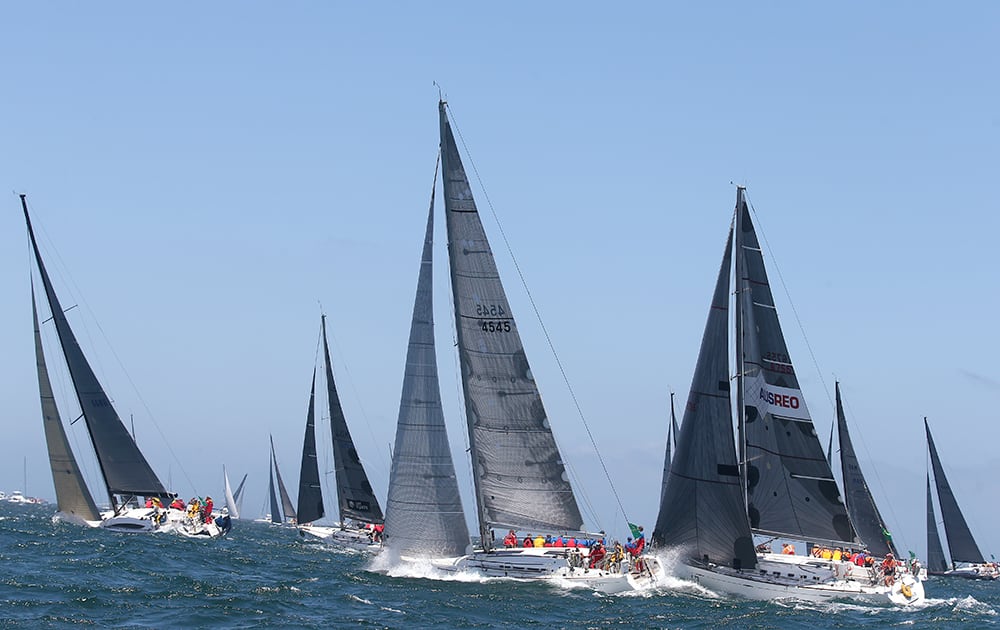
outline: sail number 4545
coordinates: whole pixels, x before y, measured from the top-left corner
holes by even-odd
[[[481,327],[483,332],[511,332],[511,326],[510,321],[497,321],[481,320]]]

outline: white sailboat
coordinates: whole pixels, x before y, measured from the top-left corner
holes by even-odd
[[[656,560],[589,568],[589,548],[530,547],[496,548],[493,528],[516,530],[520,535],[545,533],[590,539],[602,537],[584,532],[581,514],[528,361],[454,138],[444,102],[439,104],[442,174],[453,302],[480,536],[480,546],[469,553],[440,566],[450,570],[474,572],[480,575],[529,579],[558,579],[607,592],[625,591],[652,581]]]
[[[767,280],[762,255],[742,187],[738,187],[735,226],[730,229],[676,446],[652,539],[659,546],[680,549],[684,558],[677,572],[712,590],[756,599],[795,598],[817,601],[841,598],[867,598],[907,604],[923,600],[923,584],[902,567],[890,583],[874,568],[814,557],[756,552],[753,535],[846,548],[861,548],[817,436],[790,359]],[[729,288],[734,256],[737,282],[735,322],[736,338],[736,376],[731,379],[729,364]],[[739,459],[734,445],[730,385],[733,379],[737,385]]]
[[[214,537],[221,533],[213,522],[204,522],[201,515],[165,507],[175,495],[167,491],[157,477],[122,422],[81,349],[71,328],[52,285],[38,248],[28,211],[26,197],[22,193],[21,201],[32,249],[65,360],[105,485],[111,507],[106,513],[99,513],[83,479],[68,442],[54,399],[42,348],[37,308],[32,288],[36,360],[44,425],[59,510],[66,518],[92,526],[123,532],[173,531],[190,537]],[[139,507],[139,497],[163,503],[158,507]]]
[[[330,527],[315,524],[324,514],[315,436],[315,370],[313,375],[303,448],[298,499],[298,528],[301,535],[319,539],[334,545],[369,551],[379,550],[384,519],[382,511],[357,452],[347,424],[335,383],[326,330],[326,319],[324,314],[321,318],[321,330],[324,354],[328,410],[330,415],[339,522]]]

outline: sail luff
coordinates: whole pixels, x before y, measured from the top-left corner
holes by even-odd
[[[928,471],[927,480],[926,506],[927,548],[927,568],[929,572],[938,573],[942,573],[948,570],[948,565],[939,534],[937,521],[935,516],[932,497],[930,473]]]
[[[434,187],[432,191],[412,316],[386,504],[384,546],[394,553],[412,556],[453,557],[467,553],[471,541],[464,513],[446,428],[441,399],[434,339],[433,304],[433,255]]]
[[[983,563],[984,558],[960,509],[954,494],[947,479],[934,442],[926,418],[924,418],[925,430],[942,517],[950,555],[952,562]]]
[[[668,480],[661,501],[653,537],[656,544],[682,548],[693,560],[746,569],[755,567],[756,556],[744,502],[743,487],[732,432],[732,414],[730,394],[728,335],[729,290],[732,259],[733,230],[731,227],[727,240],[677,441],[677,447],[669,469]]]
[[[439,104],[443,183],[451,282],[460,362],[480,526],[484,547],[490,548],[490,526],[502,524],[526,531],[574,532],[582,529],[583,521],[536,384],[482,224],[450,125],[444,101]]]
[[[283,514],[285,519],[297,520],[297,516],[286,487],[283,482],[277,462],[273,442],[273,437],[271,437],[271,454],[278,492],[281,500]]]
[[[738,308],[741,314],[742,359],[736,368],[742,382],[743,406],[739,410],[744,429],[748,516],[754,530],[780,533],[785,536],[805,540],[841,541],[845,545],[854,544],[854,532],[803,397],[784,337],[768,281],[761,248],[752,222],[748,203],[741,189],[738,194],[736,249],[741,288],[738,294]]]
[[[380,506],[358,454],[349,430],[336,387],[327,337],[324,314],[321,319],[321,324],[328,400],[340,521],[343,527],[347,518],[364,523],[383,523],[384,517]]]
[[[859,464],[848,429],[838,381],[835,385],[836,415],[844,489],[845,504],[853,526],[862,543],[875,555],[882,557],[891,552],[898,557],[898,553],[895,548],[884,521],[878,509]]]
[[[318,520],[324,516],[324,511],[317,454],[315,430],[315,416],[314,409],[316,372],[314,367],[308,407],[301,462],[297,503],[297,522],[302,525]]]
[[[69,443],[54,397],[44,356],[33,284],[32,282],[32,308],[37,372],[44,430],[50,464],[56,495],[58,511],[89,521],[100,521],[100,515],[95,503],[86,485]]]
[[[117,510],[118,504],[115,495],[168,497],[169,495],[128,432],[82,351],[65,315],[51,282],[40,253],[29,216],[25,196],[21,195],[22,206],[32,248],[62,349],[81,410],[84,417],[112,506]]]

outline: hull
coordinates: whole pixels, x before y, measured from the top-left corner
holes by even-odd
[[[915,604],[924,601],[924,590],[921,582],[908,573],[901,573],[891,586],[886,586],[874,571],[848,563],[827,561],[798,556],[773,557],[769,554],[759,559],[757,568],[751,571],[741,571],[716,565],[682,565],[680,570],[685,577],[712,591],[757,600],[769,600],[786,598],[817,602],[844,599],[850,599],[882,603],[889,602],[899,605]]]
[[[579,554],[567,548],[526,548],[499,549],[488,552],[477,551],[465,556],[445,561],[435,561],[434,566],[445,571],[473,573],[486,578],[509,578],[527,580],[549,581],[568,586],[585,588],[609,594],[638,590],[652,586],[662,573],[659,562],[655,558],[643,556],[640,569],[624,563],[618,566],[602,569],[588,567],[587,548],[579,548]]]
[[[1000,579],[1000,571],[995,565],[987,564],[961,566],[941,573],[934,573],[934,575],[975,580],[995,580]]]
[[[343,529],[339,527],[310,525],[299,525],[298,529],[300,536],[306,539],[318,540],[334,546],[350,548],[355,550],[376,552],[381,549],[381,544],[373,541],[367,529],[359,528]]]
[[[119,513],[109,512],[103,513],[99,527],[113,531],[129,533],[149,533],[170,532],[193,538],[212,538],[220,536],[222,533],[215,523],[204,523],[197,517],[188,516],[186,512],[174,509],[160,510],[153,508],[132,508]]]

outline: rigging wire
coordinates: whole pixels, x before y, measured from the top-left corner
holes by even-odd
[[[491,200],[455,118],[452,113],[452,121],[465,150],[478,182],[497,225],[507,251],[512,260],[523,288],[527,296],[550,350],[552,353],[579,416],[582,422],[600,463],[622,515],[628,524],[629,519],[603,457],[598,449],[596,440],[590,428],[577,397],[570,383],[567,373],[557,352],[531,292],[528,287],[526,280],[501,223],[499,217]],[[580,483],[579,487],[584,496],[583,488],[585,484]]]

